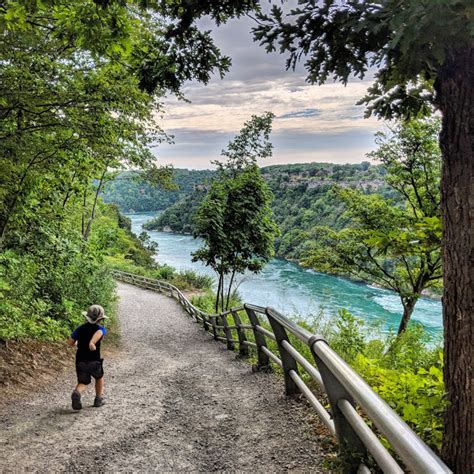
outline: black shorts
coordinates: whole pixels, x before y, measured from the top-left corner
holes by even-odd
[[[76,362],[76,367],[77,377],[78,383],[87,385],[91,383],[91,377],[97,380],[102,378],[104,374],[103,367],[103,359],[92,361],[82,361]]]

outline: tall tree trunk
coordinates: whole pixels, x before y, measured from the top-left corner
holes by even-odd
[[[412,314],[414,310],[416,302],[417,302],[417,298],[407,298],[404,300],[402,300],[403,307],[404,309],[402,317],[397,334],[398,334],[399,337],[406,329],[410,320]]]
[[[85,186],[83,196],[83,202],[81,218],[81,232],[83,237],[85,236],[86,222],[86,215],[87,195],[88,186],[86,183]]]
[[[105,168],[100,178],[99,182],[97,186],[90,218],[89,217],[85,231],[83,235],[85,241],[86,240],[87,241],[90,235],[91,227],[93,221],[95,217],[95,213],[99,195],[100,193],[107,170],[107,163],[105,167]]]
[[[219,273],[218,287],[217,289],[215,303],[215,312],[218,313],[220,296],[221,292],[221,287],[223,283],[222,278],[223,280],[222,273]]]
[[[474,210],[474,41],[468,47],[447,59],[435,84],[438,103],[443,115],[443,123],[440,141],[443,154],[443,166],[441,186],[442,207],[444,220],[444,241],[443,245],[444,279],[443,312],[445,346],[444,357],[444,377],[449,405],[445,417],[442,457],[455,473],[474,473],[473,451],[474,441],[474,422],[472,359],[474,348],[473,326],[474,310],[474,230],[473,226]]]
[[[225,311],[224,310],[225,302],[225,296],[224,298],[225,292],[224,293],[225,285],[225,275],[223,272],[222,277],[221,294],[221,312]]]
[[[235,277],[235,269],[232,273],[228,289],[227,294],[225,310],[228,310],[229,308],[230,301],[232,288],[234,279]]]

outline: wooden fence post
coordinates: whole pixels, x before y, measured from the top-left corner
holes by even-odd
[[[204,314],[202,317],[204,330],[207,332],[211,332],[209,330],[209,324],[207,320],[208,314]]]
[[[285,384],[285,394],[288,396],[293,396],[300,393],[299,388],[290,376],[290,371],[295,371],[298,375],[298,367],[296,362],[292,355],[286,350],[282,344],[283,341],[290,343],[285,329],[281,324],[270,315],[267,308],[266,313],[270,323],[277,342],[283,367]]]
[[[234,325],[237,327],[237,331],[239,343],[239,356],[243,358],[248,357],[249,352],[248,347],[245,343],[247,341],[244,329],[241,328],[241,320],[239,316],[237,311],[231,309],[231,313],[234,321]]]
[[[214,340],[218,340],[217,337],[218,336],[217,334],[216,321],[217,317],[213,315],[211,316],[210,317],[210,321],[212,326],[213,338]]]
[[[271,372],[272,370],[269,357],[263,350],[262,347],[267,347],[266,344],[265,336],[257,330],[257,326],[260,326],[260,322],[258,317],[255,311],[246,307],[245,308],[246,312],[253,329],[254,336],[257,347],[257,353],[258,361],[254,368],[256,371]]]
[[[221,317],[222,326],[224,326],[224,331],[227,342],[227,349],[230,350],[234,350],[234,345],[232,341],[232,336],[231,331],[228,326],[229,326],[227,319],[227,314],[222,314]]]
[[[367,450],[363,443],[340,409],[338,404],[339,400],[345,400],[355,406],[354,399],[334,375],[331,370],[317,354],[314,349],[315,344],[328,344],[325,340],[318,336],[312,336],[308,342],[310,348],[315,361],[321,375],[331,408],[331,414],[333,419],[341,457],[344,464],[343,468],[345,472],[357,472],[358,466],[367,460]]]

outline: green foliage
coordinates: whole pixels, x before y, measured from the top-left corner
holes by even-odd
[[[173,181],[176,185],[178,189],[164,189],[149,182],[144,179],[143,174],[126,171],[119,174],[104,187],[103,196],[105,202],[112,202],[118,205],[123,212],[141,212],[163,210],[168,208],[177,202],[184,195],[191,194],[196,188],[200,189],[215,173],[209,170],[198,170],[174,169],[172,177]]]
[[[0,25],[3,40],[0,47],[0,56],[3,66],[0,73],[2,159],[0,163],[0,171],[3,179],[0,194],[0,232],[2,240],[21,232],[22,226],[40,219],[61,219],[72,196],[87,195],[96,191],[88,185],[92,179],[99,179],[99,191],[107,170],[124,166],[155,167],[149,144],[162,138],[162,132],[153,124],[152,107],[160,107],[155,98],[140,90],[137,78],[122,60],[126,61],[127,54],[109,50],[117,46],[124,48],[139,47],[143,40],[137,30],[132,33],[128,30],[136,20],[127,9],[119,7],[97,13],[95,2],[55,2],[54,8],[47,3],[37,2],[24,7],[24,1],[8,2],[0,17]],[[89,234],[94,205],[91,201],[90,209],[84,210],[84,235]],[[95,20],[102,26],[96,29],[92,28]],[[84,15],[90,14],[86,27]]]
[[[325,227],[317,227],[313,229],[314,246],[305,264],[321,271],[348,275],[378,284],[391,289],[399,294],[404,308],[404,313],[400,324],[399,333],[405,330],[416,303],[424,289],[435,286],[441,277],[441,231],[439,186],[441,154],[437,144],[438,120],[420,120],[398,124],[391,135],[378,134],[379,149],[371,155],[382,161],[386,170],[385,180],[403,199],[397,203],[378,194],[366,195],[351,189],[335,188],[335,195],[345,204],[345,213],[351,223],[341,231]]]
[[[393,369],[387,367],[376,360],[372,360],[361,354],[354,361],[355,368],[381,397],[395,410],[430,447],[436,451],[440,450],[443,426],[443,417],[446,406],[441,357],[434,365],[426,365],[418,369]]]
[[[260,117],[254,116],[246,123],[239,134],[223,153],[227,159],[225,163],[218,163],[218,173],[211,186],[195,213],[195,235],[203,239],[204,245],[193,254],[193,261],[201,261],[213,269],[219,277],[216,303],[215,307],[228,308],[235,275],[243,273],[248,270],[257,274],[273,255],[274,239],[278,233],[278,229],[272,217],[270,206],[271,195],[256,164],[257,158],[266,158],[271,152],[271,145],[269,139],[273,114],[267,113]],[[226,275],[230,275],[226,297],[224,291]]]
[[[145,223],[144,228],[148,230],[162,230],[169,227],[172,231],[184,233],[192,233],[194,230],[194,216],[206,193],[206,189],[202,188],[199,188],[187,194],[174,204],[165,210],[156,217]]]
[[[331,347],[342,356],[345,360],[353,360],[356,356],[362,352],[365,346],[365,338],[362,331],[363,327],[363,321],[355,317],[345,309],[338,310],[338,318],[336,318],[335,325],[329,337],[331,341]]]
[[[446,407],[442,370],[442,354],[439,348],[432,343],[421,325],[410,326],[398,339],[392,334],[379,334],[375,328],[365,326],[364,323],[343,310],[331,325],[334,329],[330,329],[327,338],[332,348],[342,356],[369,384],[412,428],[429,445],[436,451],[439,451],[441,444],[444,411]]]
[[[201,2],[200,7],[191,9],[188,2],[115,2],[91,0],[46,1],[13,0],[3,3],[0,12],[1,43],[0,48],[0,176],[0,252],[2,265],[0,269],[0,339],[33,337],[54,340],[64,336],[81,319],[77,316],[91,303],[102,304],[110,314],[114,299],[114,285],[104,260],[110,259],[148,270],[155,269],[153,256],[157,248],[144,234],[140,240],[130,233],[130,223],[113,207],[103,205],[100,196],[103,187],[119,168],[141,169],[141,178],[155,185],[172,188],[170,167],[158,168],[149,145],[168,139],[155,124],[154,113],[162,111],[160,99],[166,91],[180,96],[182,83],[191,79],[206,82],[214,69],[222,73],[229,67],[229,60],[221,55],[207,32],[201,32],[195,25],[196,20],[206,13],[224,22],[228,15],[243,13],[254,7],[253,3],[227,5],[224,9],[214,2]],[[172,269],[160,268],[161,273],[184,285],[211,285],[208,279],[190,274],[176,274]]]
[[[182,290],[208,290],[212,287],[213,281],[212,277],[207,275],[199,274],[191,270],[179,271],[168,265],[154,265],[150,267],[146,267],[138,265],[123,257],[107,257],[106,261],[110,268],[147,277],[169,282],[170,283]]]
[[[101,304],[109,315],[114,316],[115,306],[115,284],[105,262],[109,257],[150,268],[154,266],[153,252],[129,231],[129,224],[119,213],[115,206],[105,205],[98,200],[94,224],[88,241],[83,240],[80,224],[82,203],[72,198],[68,208],[69,214],[62,220],[60,229],[40,220],[33,229],[34,233],[25,233],[20,240],[9,239],[10,248],[0,252],[0,339],[14,339],[35,338],[45,340],[57,340],[66,336],[72,328],[83,321],[81,314],[90,304]]]
[[[215,308],[215,302],[217,296],[215,292],[209,290],[203,294],[200,294],[192,296],[190,302],[195,306],[205,312],[209,314],[214,314]],[[242,301],[239,295],[234,293],[231,297],[229,305],[229,308],[237,307],[242,305]]]
[[[0,254],[1,266],[0,278],[2,290],[2,296],[0,306],[0,340],[32,338],[44,340],[58,340],[68,335],[73,328],[82,321],[81,311],[93,304],[101,304],[109,315],[113,316],[115,284],[93,250],[84,249],[79,242],[73,242],[68,239],[60,239],[53,242],[43,242],[54,247],[54,254],[50,254],[51,248],[43,247],[40,251],[28,254],[5,251]]]
[[[240,172],[253,165],[257,165],[257,160],[267,158],[272,155],[272,145],[269,139],[271,131],[274,114],[270,112],[266,112],[259,116],[253,115],[250,120],[246,122],[236,137],[228,144],[227,149],[223,150],[221,154],[226,158],[225,163],[217,160],[213,162],[217,167],[219,173],[227,175],[235,176]]]
[[[196,295],[191,297],[191,303],[198,308],[203,311],[209,314],[214,314],[215,302],[217,295],[210,291],[208,293]]]
[[[67,336],[74,327],[84,321],[80,312],[92,304],[101,304],[109,315],[114,316],[115,302],[115,283],[110,274],[110,267],[167,281],[182,289],[209,289],[212,285],[212,278],[191,271],[179,272],[168,266],[157,266],[153,258],[155,251],[146,238],[139,239],[131,233],[128,223],[120,214],[116,207],[98,202],[94,225],[88,242],[83,240],[78,223],[82,208],[72,200],[69,217],[64,221],[61,235],[47,227],[35,230],[42,232],[31,237],[33,242],[23,241],[23,245],[0,253],[0,340],[33,338],[44,340],[58,340]]]

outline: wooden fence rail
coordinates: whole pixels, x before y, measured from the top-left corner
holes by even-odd
[[[286,395],[302,394],[316,412],[331,434],[336,437],[346,472],[370,473],[368,466],[375,463],[382,472],[393,474],[407,472],[422,474],[451,473],[449,469],[435,454],[411,429],[369,386],[349,365],[332,350],[323,338],[306,330],[273,309],[248,304],[217,314],[208,314],[191,304],[179,289],[168,283],[133,274],[114,270],[113,275],[117,280],[151,290],[161,292],[176,299],[189,315],[217,340],[224,342],[231,351],[237,346],[240,357],[248,356],[250,347],[256,351],[258,361],[254,370],[270,371],[272,361],[283,370]],[[302,370],[325,392],[329,401],[329,412],[302,378]],[[289,334],[309,347],[314,360],[309,362],[291,343]],[[277,342],[279,355],[274,353],[267,347],[267,338]],[[380,440],[381,435],[396,454],[397,461]],[[245,314],[250,324],[243,324],[239,313]],[[272,331],[262,326],[262,321],[268,321]],[[375,426],[377,433],[373,431],[366,420]],[[249,331],[253,337],[254,343],[247,336]]]

